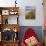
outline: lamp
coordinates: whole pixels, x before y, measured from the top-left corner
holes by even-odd
[[[14,32],[17,32],[17,29],[15,27]]]

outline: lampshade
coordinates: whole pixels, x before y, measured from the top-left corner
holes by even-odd
[[[17,29],[15,27],[14,32],[17,32]]]

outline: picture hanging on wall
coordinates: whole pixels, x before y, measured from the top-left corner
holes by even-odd
[[[35,19],[36,15],[36,10],[34,6],[26,6],[25,9],[25,19]]]

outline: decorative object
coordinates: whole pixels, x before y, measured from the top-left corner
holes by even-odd
[[[3,40],[5,41],[12,40],[12,30],[8,28],[6,28],[3,30],[2,39]]]
[[[15,32],[9,28],[5,28],[2,32],[2,40],[7,41],[11,40],[15,41],[18,40],[18,32]]]
[[[25,9],[25,19],[35,19],[36,15],[36,11],[35,7],[31,6],[26,6]]]
[[[17,3],[16,1],[18,0],[15,0],[15,8]]]
[[[9,10],[2,10],[2,15],[9,15]]]
[[[14,10],[10,10],[9,14],[12,15],[17,15],[18,12]]]
[[[15,27],[14,32],[17,32],[17,29]]]

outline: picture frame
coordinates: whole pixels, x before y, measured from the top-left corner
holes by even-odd
[[[9,10],[2,10],[2,15],[9,15]]]
[[[12,11],[11,10],[9,14],[11,15],[14,15],[14,12]]]
[[[26,6],[25,9],[25,19],[35,19],[36,17],[36,10],[34,6]]]
[[[16,15],[18,12],[15,10],[10,10],[9,13],[11,15]]]

